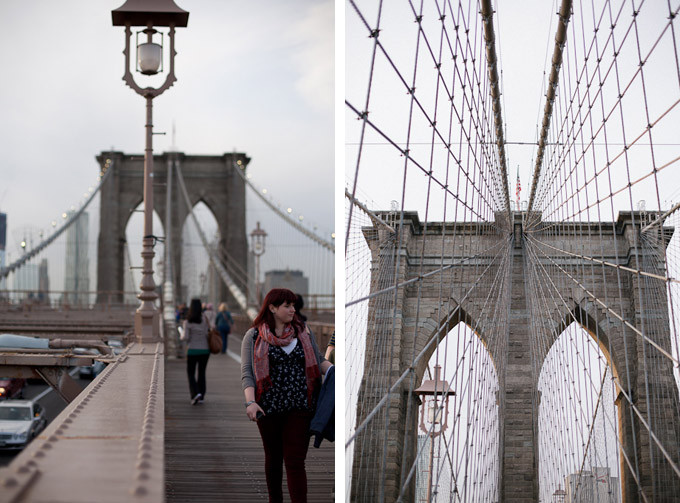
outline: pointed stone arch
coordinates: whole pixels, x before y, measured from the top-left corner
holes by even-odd
[[[210,266],[208,253],[203,249],[192,218],[188,213],[182,225],[182,246],[183,246],[181,271],[182,277],[177,289],[178,293],[185,302],[198,295],[196,291],[191,291],[190,284],[199,280],[198,276],[192,279],[191,274],[196,274],[193,265],[205,266],[208,270]],[[209,244],[213,242],[216,233],[221,236],[215,213],[200,199],[192,205],[192,210],[198,218]],[[220,297],[222,290],[213,293],[207,284],[205,296],[199,296],[203,302],[217,302]],[[193,247],[188,247],[186,241],[189,238],[193,239]],[[208,224],[205,219],[206,212],[212,221]],[[219,278],[212,278],[220,282]]]
[[[129,300],[131,296],[130,293],[135,292],[135,298],[139,291],[140,283],[142,278],[141,269],[143,262],[141,255],[142,247],[144,218],[143,213],[143,202],[141,199],[135,208],[130,212],[124,226],[125,247],[127,248],[126,253],[129,253],[129,266],[134,269],[124,272],[128,277],[132,276],[132,284],[126,287],[126,295]],[[164,243],[159,241],[154,250],[156,254],[154,261],[154,280],[159,286],[162,281],[162,267],[159,266],[163,259],[164,249]],[[157,212],[154,209],[152,218],[153,222],[154,234],[159,235],[165,235],[165,230],[164,225]]]
[[[609,336],[600,328],[596,319],[580,306],[576,306],[558,327],[550,345],[545,348],[545,352],[537,373],[537,451],[536,457],[538,466],[540,500],[549,499],[556,487],[562,486],[568,491],[573,490],[565,480],[566,476],[576,474],[582,466],[587,471],[596,466],[600,474],[605,472],[615,478],[615,482],[608,478],[605,482],[615,484],[614,495],[620,495],[623,480],[630,476],[622,452],[629,452],[631,446],[626,444],[621,434],[631,421],[620,414],[620,405],[616,399],[614,380],[618,379],[618,372],[614,365]],[[547,468],[541,464],[549,459],[549,453],[560,447],[559,441],[549,436],[557,432],[570,431],[572,435],[583,434],[583,423],[589,429],[586,444],[571,443],[571,455],[578,454],[581,466],[573,466],[571,471],[564,474],[564,478],[554,480],[554,473],[550,474],[551,463]],[[587,448],[597,443],[595,435],[591,436],[597,424],[604,425],[596,429],[607,435],[603,440],[606,448],[602,454],[602,444],[598,458],[603,463],[588,465],[585,459],[592,460],[592,446],[590,452]],[[575,402],[582,408],[595,414],[585,418],[585,423],[566,405]],[[560,352],[577,353],[579,360],[575,363],[559,356]],[[588,381],[593,386],[600,386],[599,393],[595,395],[589,394]],[[595,359],[604,361],[604,366],[588,365],[586,374],[585,362],[593,364]],[[620,464],[615,469],[612,465],[618,456]],[[553,439],[546,447],[545,435]],[[556,363],[560,370],[555,373]],[[551,417],[550,421],[546,423],[546,417]],[[595,422],[588,423],[589,418]]]

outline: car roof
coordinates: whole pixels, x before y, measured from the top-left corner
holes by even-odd
[[[34,402],[30,400],[9,399],[7,400],[0,401],[0,407],[24,406],[31,406]]]

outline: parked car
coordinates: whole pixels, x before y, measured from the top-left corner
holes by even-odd
[[[13,449],[21,449],[45,428],[47,424],[44,408],[39,403],[29,400],[15,400],[11,399],[0,402],[0,448]]]
[[[18,378],[0,377],[0,400],[4,400],[19,397],[23,398],[23,390],[25,386],[26,382],[24,378]]]

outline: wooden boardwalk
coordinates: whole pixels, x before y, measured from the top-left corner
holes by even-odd
[[[167,359],[165,366],[165,455],[166,499],[167,503],[212,502],[268,502],[264,471],[264,452],[256,425],[247,419],[243,405],[244,399],[241,389],[240,365],[231,355],[211,355],[208,363],[206,400],[203,404],[194,406],[190,402],[185,359]],[[324,441],[318,450],[311,445],[307,459],[308,499],[310,503],[334,501],[334,444]],[[230,350],[240,351],[240,342],[231,336]],[[285,480],[284,467],[284,499],[289,502]]]

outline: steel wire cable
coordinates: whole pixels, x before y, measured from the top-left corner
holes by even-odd
[[[612,162],[607,159],[604,169],[596,170],[594,175],[587,175],[583,154],[576,156],[576,162],[569,163],[574,167],[570,170],[565,170],[567,175],[554,170],[552,178],[561,180],[557,185],[551,187],[549,183],[544,186],[544,193],[549,187],[553,194],[549,200],[553,206],[552,221],[549,225],[556,228],[566,220],[586,217],[586,221],[590,219],[589,212],[594,209],[598,212],[598,220],[602,220],[600,212],[603,204],[609,200],[611,215],[615,215],[613,197],[620,193],[628,192],[630,209],[633,210],[633,189],[642,184],[649,178],[656,179],[661,171],[659,167],[663,168],[671,165],[667,163],[655,166],[642,176],[635,178],[629,176],[627,185],[619,189],[611,189],[603,196],[599,194],[600,187],[598,176],[604,174],[605,169],[610,174]],[[637,289],[638,303],[651,312],[661,309],[668,303],[668,295],[672,299],[674,279],[666,263],[668,256],[672,256],[672,248],[667,255],[664,245],[659,250],[658,241],[651,244],[640,257],[637,247],[634,252],[637,266],[634,271],[630,271],[639,279],[641,288]],[[649,319],[643,318],[641,328],[633,331],[643,337],[641,366],[643,366],[643,375],[647,392],[645,409],[650,418],[648,430],[654,438],[653,432],[659,427],[654,425],[663,416],[661,403],[668,403],[675,395],[670,395],[670,389],[661,382],[660,378],[663,374],[649,366],[657,359],[650,359],[649,350],[660,349],[656,341],[651,340],[647,334],[659,333],[664,331],[664,322],[653,318]],[[597,262],[602,267],[616,265],[591,255],[593,251],[576,253],[571,250],[560,250],[562,254],[592,262],[591,263],[591,284],[595,276],[594,272]],[[593,146],[595,137],[599,134],[607,135],[607,127],[606,120],[613,112],[603,112],[605,120],[599,127],[592,127],[593,135],[585,145],[581,144],[582,152],[589,152],[596,165],[598,161]],[[598,91],[594,97],[589,94],[590,90],[588,86],[583,96],[578,102],[587,105],[579,107],[586,110],[586,117],[592,120],[591,111],[596,100],[603,104],[602,94]],[[661,471],[657,469],[657,473],[650,492],[654,494],[661,489],[661,479],[671,477],[674,464],[669,457],[665,456],[669,462]],[[566,267],[554,267],[572,280],[580,276],[584,279],[576,280],[587,290],[594,287],[588,287],[585,271],[580,272],[576,271],[570,272],[566,271]],[[651,119],[648,106],[643,108],[647,111],[647,124],[652,124],[654,128],[672,111],[675,106],[671,95],[671,105],[656,119]],[[644,81],[644,63],[649,59],[649,55],[642,57],[640,49],[641,45],[639,39],[635,43],[641,63],[641,69],[631,77]],[[657,179],[653,191],[657,203],[660,207],[662,197],[662,193]],[[649,54],[658,46],[658,42],[670,25],[672,32],[672,22],[673,14],[671,19],[653,44]],[[635,15],[631,21],[627,33],[631,33],[631,27],[635,28],[636,33],[639,16]],[[609,66],[618,70],[611,75],[619,75],[616,55]],[[530,229],[529,232],[536,231],[540,228],[541,233],[547,231],[547,225],[542,224],[534,229]],[[641,417],[644,413],[634,406],[630,413]],[[595,75],[588,77],[587,67],[584,65],[583,73],[586,77],[586,81],[591,82]],[[621,105],[621,95],[620,95],[612,110],[621,110]],[[628,154],[628,146],[617,156],[625,159]],[[664,357],[674,360],[678,358],[671,356],[670,352],[662,350]],[[644,127],[643,134],[649,134],[656,130],[651,127]],[[582,232],[582,240],[586,241],[594,239]],[[593,298],[597,302],[608,306],[611,302]],[[650,456],[655,459],[654,445],[650,445]],[[617,278],[627,269],[617,267]],[[649,148],[654,152],[654,144],[650,135]],[[593,201],[588,202],[591,192],[596,195]],[[595,51],[600,55],[600,49],[594,43]],[[632,92],[630,84],[628,84],[625,92]],[[551,180],[549,169],[546,173],[546,179]],[[564,215],[558,219],[555,212],[560,212]],[[655,282],[661,281],[662,287],[655,286]],[[642,296],[642,290],[649,292],[649,295]],[[656,447],[663,448],[658,441],[655,441]],[[652,263],[650,257],[656,257],[656,263]],[[602,274],[603,281],[607,276],[603,269]],[[675,326],[675,320],[673,315],[671,325]],[[552,246],[547,243],[539,243],[547,247]],[[600,89],[604,80],[600,77]],[[642,496],[645,500],[648,496],[643,492]],[[602,69],[601,65],[597,65],[598,72]],[[601,242],[602,225],[599,229]],[[650,156],[653,164],[654,153]],[[670,304],[672,312],[673,303],[671,299]],[[608,178],[611,187],[611,174]],[[618,46],[611,42],[616,47],[621,47],[623,42]],[[674,51],[676,60],[678,51]],[[546,249],[540,252],[546,255]],[[605,257],[604,253],[600,253],[600,257]],[[605,288],[605,297],[609,289]],[[583,171],[583,178],[578,174]],[[612,41],[616,38],[610,34]],[[628,462],[630,470],[634,469]],[[640,480],[634,475],[638,484]],[[570,143],[559,140],[563,144]],[[643,98],[644,103],[649,98]],[[552,247],[554,253],[557,247]],[[675,327],[671,332],[676,333]],[[630,141],[623,144],[630,145]],[[580,126],[585,124],[580,121]],[[637,141],[642,135],[638,135]],[[626,169],[630,174],[630,168]],[[582,249],[588,249],[584,245]],[[621,286],[619,278],[619,290]],[[580,127],[579,132],[584,130]],[[622,4],[619,14],[623,8]],[[631,166],[628,161],[627,166]],[[582,181],[577,181],[580,177]],[[633,219],[637,218],[633,214]],[[661,268],[656,264],[661,264]],[[676,355],[677,350],[673,350]],[[569,61],[568,57],[565,61]]]

